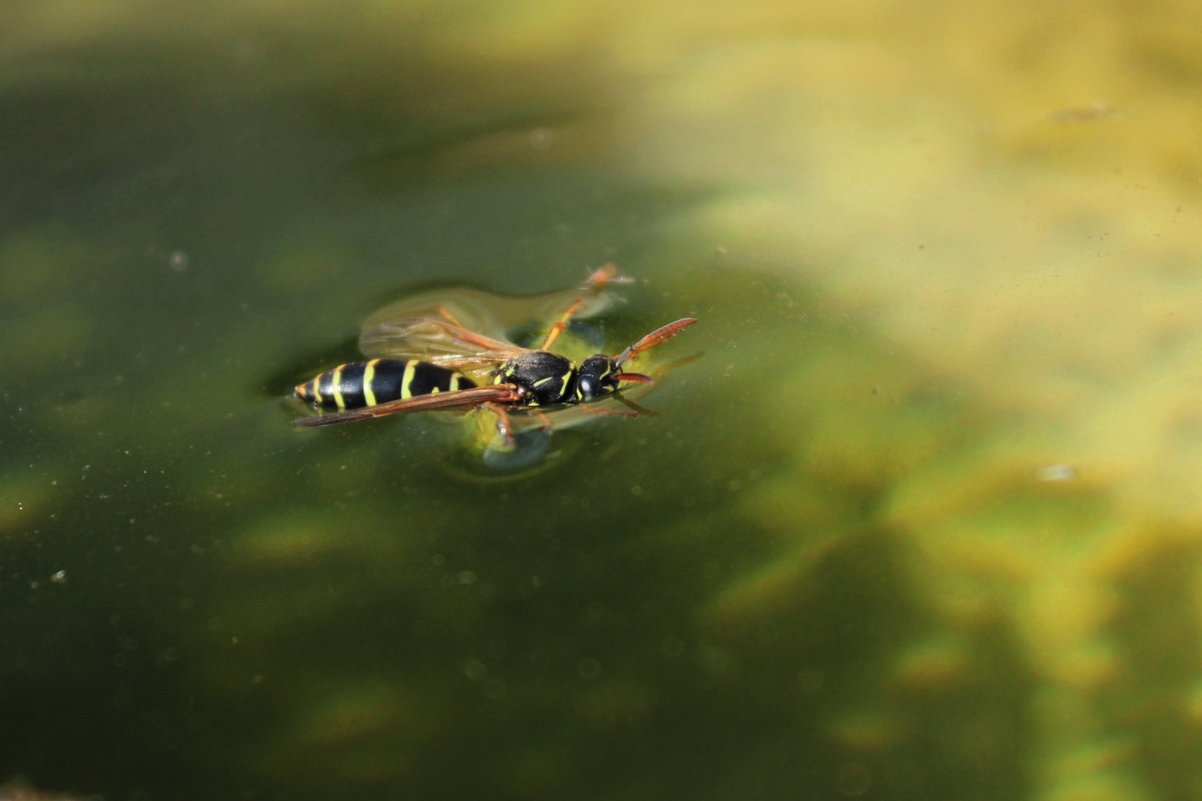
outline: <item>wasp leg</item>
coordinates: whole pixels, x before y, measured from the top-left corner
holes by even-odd
[[[611,263],[606,263],[593,272],[582,287],[581,294],[570,303],[557,321],[552,325],[539,349],[543,351],[548,351],[566,328],[571,319],[582,307],[589,294],[599,290],[609,283],[619,283],[624,282],[624,278],[620,276],[616,266]]]
[[[493,402],[482,403],[480,408],[484,408],[498,416],[496,425],[498,432],[501,436],[506,447],[510,447],[514,445],[514,440],[512,424],[510,416],[507,410],[503,405]]]
[[[625,397],[620,393],[614,393],[614,399],[629,408],[631,417],[646,416],[650,416],[655,417],[659,416],[659,412],[639,404]]]
[[[618,410],[614,409],[598,408],[585,403],[577,405],[581,412],[596,416],[612,417],[633,418],[640,416],[640,412],[632,410]]]

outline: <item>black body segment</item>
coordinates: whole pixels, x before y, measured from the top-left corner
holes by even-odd
[[[364,405],[363,394],[363,376],[365,365],[357,363],[343,365],[323,373],[316,380],[322,401],[320,405],[324,408],[356,408]]]
[[[437,365],[416,360],[375,359],[365,363],[347,363],[322,373],[311,380],[294,388],[297,397],[322,409],[339,411],[366,407],[410,397],[473,388],[475,383],[456,371]]]
[[[508,360],[498,374],[496,383],[514,384],[524,390],[526,405],[547,405],[574,401],[576,393],[576,371],[574,365],[566,358],[544,351],[528,351]]]
[[[587,358],[582,362],[577,371],[577,382],[576,395],[579,400],[587,402],[599,398],[618,389],[618,382],[614,377],[618,371],[617,363],[614,358],[603,354],[597,354]]]
[[[407,363],[405,376],[400,397],[410,397],[469,388],[476,386],[472,381],[451,369],[420,361],[412,361]]]

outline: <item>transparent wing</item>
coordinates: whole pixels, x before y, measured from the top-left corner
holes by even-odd
[[[524,350],[506,339],[495,339],[444,319],[432,317],[413,317],[385,321],[363,332],[360,339],[361,350],[370,357],[385,357],[403,359],[419,359],[449,367],[468,371],[489,368],[520,353]]]
[[[369,357],[414,358],[467,368],[473,364],[508,358],[523,350],[512,338],[524,332],[544,332],[581,293],[580,286],[532,296],[501,295],[471,288],[432,289],[389,304],[371,315],[364,321],[359,342],[362,352]],[[585,295],[575,317],[584,318],[600,314],[615,303],[617,297],[604,289]]]

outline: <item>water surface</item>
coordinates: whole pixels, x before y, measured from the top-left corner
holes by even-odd
[[[112,799],[527,798],[1177,798],[1197,793],[1198,733],[1199,310],[1198,11],[1182,4],[1049,9],[1037,4],[807,6],[580,4],[572,9],[464,4],[322,7],[213,3],[187,13],[146,5],[10,3],[0,20],[0,337],[6,345],[0,444],[0,776]],[[701,321],[664,348],[663,360],[704,355],[670,372],[646,399],[658,417],[599,419],[555,434],[543,469],[505,478],[467,469],[447,426],[426,416],[299,433],[283,396],[293,383],[354,354],[360,320],[406,293],[446,284],[519,294],[571,287],[606,260],[638,279],[593,326],[614,352],[656,326],[688,314]]]

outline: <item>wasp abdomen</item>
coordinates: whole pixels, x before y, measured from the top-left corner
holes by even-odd
[[[309,381],[294,387],[296,396],[323,409],[340,410],[368,407],[393,400],[475,387],[475,383],[456,371],[430,363],[416,360],[375,359],[364,363],[347,363],[319,374]]]

